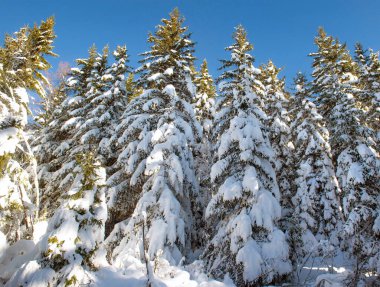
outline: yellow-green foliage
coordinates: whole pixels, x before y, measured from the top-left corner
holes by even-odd
[[[81,166],[83,175],[81,192],[82,191],[91,190],[94,188],[96,180],[94,170],[95,166],[94,165],[95,158],[94,160],[94,154],[90,152],[91,153],[82,154],[78,154],[76,158],[76,160],[80,166]]]
[[[71,286],[76,284],[78,281],[75,275],[74,274],[71,278],[70,276],[70,279],[66,279],[65,283],[65,287]]]
[[[48,238],[48,243],[52,244],[56,244],[58,248],[59,247],[63,247],[62,246],[64,242],[64,240],[60,241],[58,239],[56,236],[53,236]]]
[[[11,201],[9,204],[9,210],[12,212],[17,211],[21,211],[23,210],[23,206],[19,203],[15,201]]]
[[[191,67],[195,59],[192,54],[194,51],[193,46],[195,45],[189,40],[191,35],[187,32],[189,27],[183,27],[184,19],[180,14],[177,8],[170,13],[170,19],[162,19],[162,24],[157,26],[157,30],[154,34],[150,33],[148,37],[148,42],[152,44],[151,49],[149,52],[149,56],[145,62],[151,61],[155,58],[165,57],[165,60],[153,66],[149,64],[149,73],[161,73],[167,69],[172,68],[177,66],[178,62],[185,60],[190,68]],[[147,85],[143,88],[156,88],[160,89],[164,87],[165,83],[162,81],[142,81],[141,85]],[[175,76],[175,72],[173,76]]]
[[[49,17],[46,21],[42,21],[40,25],[35,25],[31,28],[27,26],[22,28],[12,36],[7,34],[4,41],[4,46],[0,48],[0,63],[2,63],[4,71],[14,71],[15,73],[7,73],[7,77],[12,77],[8,81],[13,88],[22,87],[35,91],[44,97],[43,83],[47,83],[46,78],[42,75],[41,71],[48,70],[51,66],[46,59],[46,55],[51,56],[57,56],[53,51],[52,43],[56,36],[53,29],[55,22],[53,17]]]
[[[42,255],[44,259],[43,261],[53,269],[56,271],[60,270],[63,266],[67,265],[68,261],[64,258],[64,251],[59,251],[62,253],[54,254],[52,256],[53,250],[49,247]],[[49,244],[57,246],[57,248],[61,248],[63,246],[64,240],[60,241],[59,240],[56,236],[53,236],[48,238],[48,242]]]
[[[1,156],[0,157],[0,176],[4,176],[6,171],[6,168],[10,159],[11,159],[11,155],[7,153],[8,154],[5,154]]]
[[[88,266],[92,271],[96,271],[97,269],[93,263],[92,264],[92,259],[99,247],[98,248],[98,244],[96,244],[95,248],[91,249],[92,250],[87,250],[81,247],[78,247],[75,252],[81,255],[86,266]]]
[[[136,86],[136,82],[134,80],[134,74],[132,73],[130,73],[127,78],[125,84],[126,82],[126,89],[128,96],[128,102],[129,102],[138,97],[142,94],[143,90],[143,89]]]
[[[209,75],[207,62],[205,59],[202,63],[200,71],[197,73],[198,75],[194,80],[194,84],[196,84],[197,88],[197,93],[202,94],[206,94],[210,97],[214,97],[216,92],[212,77]]]

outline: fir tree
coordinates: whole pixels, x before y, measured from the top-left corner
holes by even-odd
[[[316,102],[319,106],[321,113],[325,118],[330,135],[330,143],[333,154],[333,161],[336,166],[336,172],[342,192],[343,210],[345,218],[345,223],[343,231],[344,243],[349,252],[357,260],[356,281],[363,269],[379,270],[379,255],[380,249],[379,242],[380,219],[379,215],[380,207],[378,199],[379,195],[380,158],[373,139],[373,132],[362,122],[363,116],[363,111],[358,103],[358,99],[354,96],[358,88],[357,71],[356,66],[345,47],[338,40],[326,35],[325,31],[321,28],[315,41],[318,51],[309,55],[313,56],[313,91],[317,95]]]
[[[50,123],[42,131],[41,136],[35,140],[35,149],[41,163],[40,168],[40,181],[44,189],[43,200],[43,207],[51,213],[60,202],[60,194],[64,194],[71,185],[74,178],[73,170],[76,166],[76,155],[94,151],[104,166],[110,165],[115,159],[114,151],[108,143],[117,121],[126,103],[127,99],[124,74],[128,71],[126,51],[125,47],[118,47],[115,53],[115,63],[109,68],[108,63],[108,49],[105,48],[102,55],[97,53],[94,46],[90,51],[89,59],[77,59],[79,68],[73,68],[67,83],[66,92],[70,95],[54,112],[54,116]]]
[[[194,82],[197,89],[193,104],[195,115],[203,129],[203,136],[201,141],[194,150],[195,168],[198,181],[200,184],[200,194],[198,202],[195,204],[196,208],[195,212],[196,222],[198,229],[194,234],[196,238],[193,243],[198,242],[198,247],[203,246],[206,236],[206,232],[200,230],[201,228],[205,228],[204,215],[204,211],[211,197],[210,189],[211,189],[210,175],[213,153],[212,146],[212,129],[214,117],[214,110],[216,94],[216,91],[213,80],[210,74],[209,74],[206,60],[204,60],[199,71],[196,76]]]
[[[73,176],[72,172],[76,165],[75,156],[74,158],[69,155],[75,142],[73,136],[79,124],[76,117],[79,111],[83,111],[85,95],[89,89],[87,87],[87,81],[95,64],[95,58],[97,57],[96,48],[92,47],[90,50],[90,55],[88,59],[77,59],[78,68],[72,68],[67,82],[65,88],[65,93],[70,95],[54,110],[52,119],[46,126],[41,129],[40,134],[33,142],[33,148],[39,163],[39,180],[42,194],[41,203],[41,210],[49,216],[53,213],[56,208],[60,205],[60,195],[65,193],[71,185],[73,180]]]
[[[368,106],[369,106],[368,111],[368,118],[367,122],[369,126],[373,129],[376,134],[376,138],[377,144],[380,140],[380,65],[379,54],[377,51],[376,53],[371,50],[370,53],[369,71],[368,80],[369,86],[368,88],[372,90],[372,94],[371,101]]]
[[[162,20],[155,33],[149,35],[148,42],[152,44],[150,51],[144,53],[143,65],[138,70],[140,74],[139,85],[144,88],[143,94],[131,101],[127,107],[114,137],[121,149],[117,163],[120,169],[109,181],[114,183],[113,198],[120,197],[122,191],[127,201],[120,207],[124,210],[128,208],[129,212],[124,219],[131,216],[124,231],[125,237],[116,248],[113,254],[117,265],[122,265],[129,255],[144,259],[144,252],[142,251],[143,229],[145,227],[147,254],[153,259],[162,249],[162,256],[172,263],[178,263],[184,255],[188,254],[191,244],[189,235],[193,228],[192,222],[191,199],[197,195],[198,189],[193,166],[192,148],[200,138],[201,128],[195,119],[191,103],[195,90],[190,77],[190,67],[193,61],[193,44],[187,31],[187,27],[182,26],[184,20],[176,9],[170,13],[170,18]]]
[[[290,199],[291,197],[290,184],[288,179],[290,174],[292,174],[292,167],[288,164],[292,154],[293,146],[290,140],[290,120],[288,112],[289,103],[285,89],[285,80],[278,77],[281,69],[276,67],[271,60],[267,64],[261,66],[262,73],[259,76],[259,78],[265,86],[264,111],[268,114],[267,125],[270,127],[269,132],[269,139],[275,154],[275,169],[281,195],[281,204],[284,208],[284,213],[286,216],[289,212],[291,207]]]
[[[355,44],[355,58],[354,56],[355,61],[359,64],[360,68],[363,67],[367,66],[369,62],[369,57],[367,53],[368,51],[363,48],[362,44],[358,42],[358,43]],[[364,73],[366,72],[364,71],[363,71]]]
[[[52,43],[56,36],[53,29],[55,22],[53,17],[49,17],[46,21],[42,21],[40,25],[36,25],[32,28],[25,26],[15,33],[15,38],[7,34],[4,43],[4,47],[0,48],[0,63],[2,64],[5,71],[13,71],[13,73],[7,73],[9,82],[12,88],[23,87],[35,91],[41,96],[45,95],[44,83],[48,82],[41,72],[47,70],[51,67],[45,57],[48,56],[57,56],[53,51]]]
[[[46,77],[49,82],[44,86],[46,93],[42,100],[38,101],[34,104],[39,106],[39,108],[33,112],[36,124],[34,124],[35,129],[38,131],[43,127],[47,125],[52,119],[54,110],[63,102],[67,95],[65,90],[67,78],[70,71],[70,65],[66,62],[60,62],[58,66],[57,70],[52,73],[50,72],[46,72]]]
[[[76,159],[78,164],[74,170],[75,178],[68,192],[62,196],[63,200],[59,208],[54,211],[54,215],[49,220],[47,231],[39,242],[38,247],[41,252],[36,259],[25,264],[16,273],[7,284],[11,286],[27,285],[32,286],[39,283],[42,277],[45,285],[52,286],[79,286],[90,283],[89,271],[95,271],[101,266],[107,265],[102,244],[104,237],[104,227],[107,216],[107,208],[105,200],[104,187],[106,174],[105,169],[101,167],[100,162],[95,159],[92,153],[78,154]]]
[[[40,129],[39,125],[40,126],[44,127],[49,123],[50,123],[53,118],[53,114],[55,109],[64,101],[67,95],[65,90],[66,84],[66,79],[63,78],[60,82],[56,87],[53,87],[48,91],[41,104],[42,108],[35,118],[35,119],[39,126],[37,128],[38,132]]]
[[[210,241],[204,254],[207,270],[216,277],[221,278],[228,272],[238,286],[253,286],[274,282],[291,271],[291,267],[288,258],[288,246],[285,240],[285,235],[277,228],[278,220],[281,215],[281,208],[279,202],[280,196],[275,174],[273,158],[274,154],[268,139],[268,132],[265,128],[266,115],[263,108],[264,85],[256,78],[261,71],[253,67],[253,57],[248,53],[254,47],[248,42],[245,30],[239,25],[234,35],[235,44],[225,49],[231,52],[231,59],[222,61],[224,72],[218,80],[221,84],[220,93],[221,98],[218,102],[214,133],[220,135],[217,139],[217,162],[212,166],[211,179],[215,187],[213,196],[207,208],[206,215],[212,231]]]
[[[114,129],[117,125],[122,114],[132,93],[132,86],[128,87],[126,77],[127,73],[131,75],[129,66],[128,65],[129,60],[128,58],[126,46],[118,46],[113,54],[115,62],[112,65],[106,72],[102,80],[107,81],[108,79],[109,84],[103,93],[97,100],[92,102],[101,106],[99,113],[102,114],[102,118],[99,118],[99,125],[105,127],[100,134],[106,135],[100,143],[101,154],[106,157],[107,166],[111,166],[115,161],[117,157],[115,148],[109,144],[109,138],[113,135]]]
[[[134,79],[134,74],[130,72],[126,80],[126,88],[128,95],[128,103],[132,101],[135,98],[141,95],[143,91],[143,89],[137,87],[137,83]]]
[[[205,133],[210,134],[211,129],[214,115],[214,111],[213,111],[216,94],[216,92],[212,78],[208,71],[207,61],[205,59],[201,65],[201,69],[195,79],[194,82],[196,86],[197,90],[193,105],[194,105],[195,114],[197,119],[201,124]]]
[[[44,80],[41,72],[51,67],[45,59],[46,55],[55,55],[52,51],[52,41],[55,37],[53,30],[54,20],[50,18],[39,26],[36,25],[32,28],[24,27],[13,36],[7,35],[4,42],[4,46],[0,48],[0,164],[1,168],[0,177],[0,199],[1,211],[0,232],[5,232],[8,240],[12,243],[21,238],[29,237],[33,229],[33,218],[39,214],[33,212],[39,205],[39,187],[36,174],[37,164],[28,142],[25,130],[29,108],[29,97],[26,88],[36,92],[43,96],[42,80]],[[34,179],[33,184],[30,179]]]
[[[368,54],[359,43],[356,46],[355,55],[355,59],[359,67],[359,75],[358,79],[359,89],[355,92],[358,99],[358,103],[363,111],[363,119],[361,119],[366,125],[373,129],[376,134],[377,142],[380,138],[380,68],[379,54],[370,49]]]
[[[288,180],[293,183],[291,187],[292,201],[292,224],[289,229],[293,257],[293,261],[301,262],[306,255],[316,256],[321,255],[325,256],[329,254],[320,254],[322,244],[317,243],[328,240],[330,245],[337,246],[338,230],[340,230],[341,218],[339,197],[340,191],[334,169],[329,141],[329,134],[324,125],[323,118],[318,112],[314,103],[309,100],[310,96],[306,77],[302,74],[298,74],[294,82],[296,90],[294,97],[291,101],[291,113],[294,119],[290,127],[291,133],[291,140],[294,144],[294,150],[291,165],[296,172],[294,176]]]

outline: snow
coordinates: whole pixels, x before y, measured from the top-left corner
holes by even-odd
[[[245,243],[244,247],[239,250],[237,254],[236,261],[239,263],[243,263],[244,267],[244,272],[243,274],[244,280],[248,282],[257,280],[262,271],[261,266],[264,262],[258,251],[260,248],[254,240],[250,239]]]
[[[172,66],[171,68],[167,68],[164,72],[165,75],[173,75],[174,72]]]
[[[281,215],[281,208],[277,200],[273,196],[273,195],[268,192],[264,192],[258,196],[256,203],[252,205],[250,215],[252,220],[256,225],[261,226],[269,230],[273,230],[273,224]]]
[[[230,233],[231,241],[230,246],[230,250],[234,253],[238,252],[240,242],[242,241],[245,242],[249,239],[252,234],[252,226],[250,218],[247,214],[247,213],[246,209],[243,209],[237,217],[228,222],[227,229]]]
[[[15,153],[16,148],[18,145],[19,140],[18,135],[19,130],[18,129],[14,127],[4,129],[0,130],[0,156],[2,156],[9,153]]]
[[[29,101],[29,96],[26,90],[27,89],[21,88],[19,87],[14,90],[16,95],[20,98],[21,103],[28,103]]]
[[[2,257],[0,257],[0,278],[3,282],[9,280],[16,271],[18,269],[26,262],[31,259],[32,259],[36,251],[35,245],[33,241],[29,240],[20,240],[5,250]],[[11,286],[13,285],[8,285]]]
[[[218,176],[222,174],[223,171],[227,168],[230,163],[231,159],[230,157],[223,158],[225,159],[220,160],[213,165],[211,169],[210,177],[212,181],[215,181],[216,178],[218,178]]]
[[[244,190],[249,191],[253,194],[255,195],[258,191],[260,186],[259,187],[259,182],[258,180],[256,171],[254,167],[250,166],[248,167],[247,167],[245,172],[242,184]]]
[[[36,245],[42,238],[46,232],[48,227],[48,221],[40,221],[36,223],[35,223],[34,227],[33,236],[33,240]]]
[[[210,279],[201,270],[202,266],[195,262],[189,266],[179,267],[171,266],[165,259],[161,259],[158,261],[152,261],[148,263],[156,268],[152,282],[152,287],[233,287],[235,286],[231,281],[227,279],[223,282]],[[113,267],[101,268],[94,277],[94,282],[92,286],[97,287],[101,287],[105,286],[112,287],[147,287],[147,281],[145,265],[140,262],[134,261],[131,258],[128,265],[121,273],[119,269]]]
[[[52,280],[55,273],[53,269],[41,270],[39,265],[37,261],[30,261],[21,269],[17,270],[12,277],[10,281],[8,281],[5,287],[10,287],[15,286],[20,283],[22,284],[26,284],[31,287],[45,287],[47,282],[49,282]]]
[[[353,275],[349,272],[342,272],[344,273],[334,274],[323,274],[318,276],[315,282],[315,286],[334,287],[345,287],[347,283],[345,280],[351,275]]]
[[[229,201],[240,198],[242,194],[242,186],[241,182],[234,177],[230,177],[226,179],[226,180],[220,187],[218,192],[222,195],[224,201]]]
[[[6,237],[0,230],[0,261],[4,253],[8,247],[8,243],[7,242]]]
[[[162,78],[162,74],[160,73],[156,73],[154,74],[149,77],[148,76],[148,81],[155,81],[161,78]]]
[[[172,97],[176,97],[177,95],[176,90],[174,86],[170,84],[171,85],[168,85],[164,88],[162,92],[165,94],[166,94]]]

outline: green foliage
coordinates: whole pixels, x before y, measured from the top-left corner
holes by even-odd
[[[0,157],[0,176],[4,176],[7,171],[6,167],[8,166],[9,161],[12,157],[11,154],[7,153],[1,156]]]
[[[260,66],[261,72],[259,76],[258,77],[264,85],[268,94],[274,94],[277,92],[284,93],[285,91],[285,79],[283,78],[279,78],[279,74],[282,70],[282,68],[276,67],[272,60],[269,60],[267,64],[264,64]]]
[[[77,284],[78,281],[75,275],[74,275],[68,279],[65,280],[65,285],[63,286],[67,287],[72,286],[76,284]]]
[[[170,13],[169,19],[162,19],[162,24],[158,25],[155,33],[148,36],[148,43],[151,43],[151,50],[142,54],[145,58],[141,61],[144,65],[137,70],[140,74],[140,78],[138,82],[138,86],[144,89],[156,88],[157,89],[163,89],[169,81],[174,82],[181,83],[186,74],[191,74],[190,68],[193,64],[195,57],[193,56],[194,48],[194,44],[190,39],[191,34],[187,33],[189,27],[183,27],[184,19],[180,14],[177,8]],[[180,94],[185,97],[188,102],[191,102],[192,96],[186,87],[178,87],[175,88],[184,91]],[[164,74],[160,77],[152,80],[151,75]],[[167,69],[174,69],[173,73],[166,74]],[[182,68],[185,64],[186,70]]]
[[[138,87],[136,82],[134,79],[134,74],[130,72],[126,80],[126,90],[128,94],[128,103],[142,94],[143,90],[143,89]]]
[[[97,270],[96,266],[92,263],[93,257],[99,248],[97,243],[96,245],[93,249],[89,250],[81,247],[79,247],[74,251],[78,254],[82,256],[83,260],[83,264],[85,264],[91,271],[95,271]]]
[[[7,73],[8,81],[13,89],[20,86],[35,91],[42,96],[46,95],[42,85],[47,82],[46,78],[42,75],[41,71],[45,71],[51,67],[46,58],[46,56],[57,56],[53,51],[52,43],[56,36],[53,29],[55,22],[54,18],[50,17],[46,21],[42,21],[40,25],[34,25],[33,28],[26,26],[20,29],[13,37],[10,35],[6,35],[3,47],[0,48],[0,63],[2,63],[4,71],[14,71],[14,73]]]
[[[53,236],[48,238],[48,243],[53,244],[54,244],[58,247],[62,247],[62,246],[64,242],[64,240],[60,241],[58,239],[56,236]]]

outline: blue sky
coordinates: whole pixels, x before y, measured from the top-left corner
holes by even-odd
[[[2,35],[16,31],[24,24],[32,24],[53,15],[56,19],[56,32],[58,36],[55,42],[55,51],[61,56],[51,61],[55,67],[60,60],[73,64],[76,58],[85,57],[90,46],[94,43],[100,48],[109,43],[111,50],[118,44],[126,44],[130,55],[131,63],[135,68],[139,59],[138,54],[148,49],[146,38],[149,31],[154,32],[155,27],[174,7],[178,7],[184,16],[192,34],[192,39],[197,42],[196,55],[198,59],[207,58],[213,76],[218,74],[219,60],[228,57],[223,48],[232,43],[231,35],[238,24],[243,24],[247,29],[249,38],[255,47],[253,54],[258,65],[272,59],[276,65],[284,68],[283,74],[288,78],[288,84],[298,70],[310,73],[311,60],[306,54],[315,50],[313,40],[319,26],[323,26],[329,34],[336,36],[352,50],[355,42],[360,41],[366,47],[371,47],[376,50],[380,50],[380,0],[322,0],[318,1],[300,0],[185,0],[118,0],[99,1],[71,0],[2,0],[0,6],[0,31]]]

